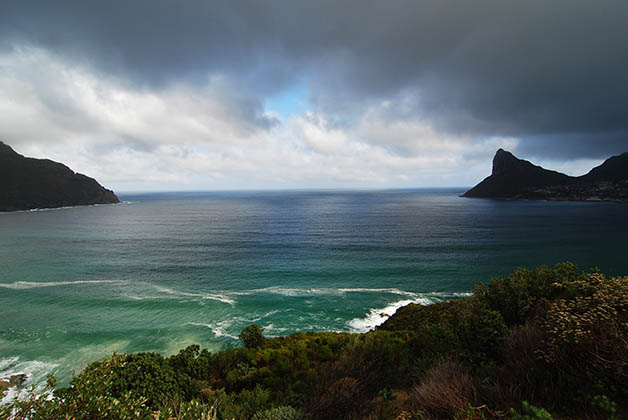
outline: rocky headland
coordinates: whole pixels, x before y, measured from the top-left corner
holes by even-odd
[[[462,197],[567,201],[628,201],[628,152],[612,157],[582,176],[576,177],[569,176],[556,171],[548,170],[516,157],[510,152],[499,149],[494,156],[492,174],[474,187],[463,194]]]
[[[94,179],[73,171],[63,164],[46,159],[37,159],[25,157],[17,153],[9,146],[0,141],[0,211],[10,211],[98,204],[108,204],[119,203],[118,197],[110,190],[104,188]]]

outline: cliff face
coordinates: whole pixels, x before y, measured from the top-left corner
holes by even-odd
[[[65,165],[45,159],[39,159],[27,158],[17,153],[9,146],[0,141],[0,211],[7,211],[24,210],[38,208],[52,208],[81,205],[118,203],[119,199],[112,191],[104,188],[94,179],[81,174],[75,173]]]
[[[588,174],[578,177],[573,177],[554,171],[548,170],[524,160],[518,159],[509,152],[499,149],[494,157],[492,174],[477,185],[465,193],[462,197],[484,198],[559,200],[588,201],[594,200],[617,201],[628,201],[628,153],[612,157],[607,160],[601,165],[591,170]]]

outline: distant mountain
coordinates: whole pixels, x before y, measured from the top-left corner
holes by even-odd
[[[588,174],[578,178],[584,182],[598,182],[602,181],[613,182],[625,182],[628,178],[628,152],[627,152],[620,155],[609,158],[601,165],[592,169]]]
[[[10,211],[40,208],[55,208],[69,206],[118,203],[119,199],[112,191],[104,188],[94,179],[75,172],[63,164],[45,159],[27,158],[17,153],[9,146],[0,141],[0,211]]]
[[[548,170],[516,157],[512,153],[499,149],[494,156],[492,174],[470,190],[463,194],[463,197],[482,198],[587,201],[628,201],[628,153],[611,157],[599,166],[594,168],[588,174],[578,177],[573,177],[554,171]]]

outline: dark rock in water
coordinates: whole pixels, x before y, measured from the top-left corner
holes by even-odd
[[[483,198],[550,200],[597,201],[628,201],[628,153],[612,157],[607,160],[601,165],[591,170],[588,174],[578,177],[573,177],[534,165],[528,161],[519,159],[509,152],[499,149],[494,157],[492,174],[470,190],[463,194],[463,197]]]
[[[7,211],[24,210],[40,208],[53,208],[82,205],[119,203],[117,196],[110,190],[105,189],[94,179],[75,172],[63,164],[44,159],[27,158],[17,153],[9,146],[0,141],[0,211]]]
[[[9,381],[10,386],[14,386],[19,387],[26,383],[28,377],[27,375],[22,373],[23,374],[19,374],[11,375]]]

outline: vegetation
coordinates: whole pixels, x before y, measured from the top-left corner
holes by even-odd
[[[253,324],[243,329],[243,330],[239,336],[240,341],[241,340],[245,347],[250,348],[257,348],[263,345],[265,340],[263,334],[263,329],[256,324]]]
[[[237,419],[272,420],[323,419],[418,420],[441,419],[620,419],[628,415],[628,278],[608,278],[598,272],[580,273],[573,264],[565,263],[552,268],[520,269],[507,276],[476,287],[473,297],[426,306],[407,305],[374,331],[364,334],[330,333],[300,333],[272,339],[264,338],[259,325],[248,326],[240,336],[244,346],[211,353],[194,344],[167,358],[153,353],[114,355],[83,370],[64,388],[56,389],[53,377],[42,394],[33,392],[0,409],[0,418],[31,419]]]

